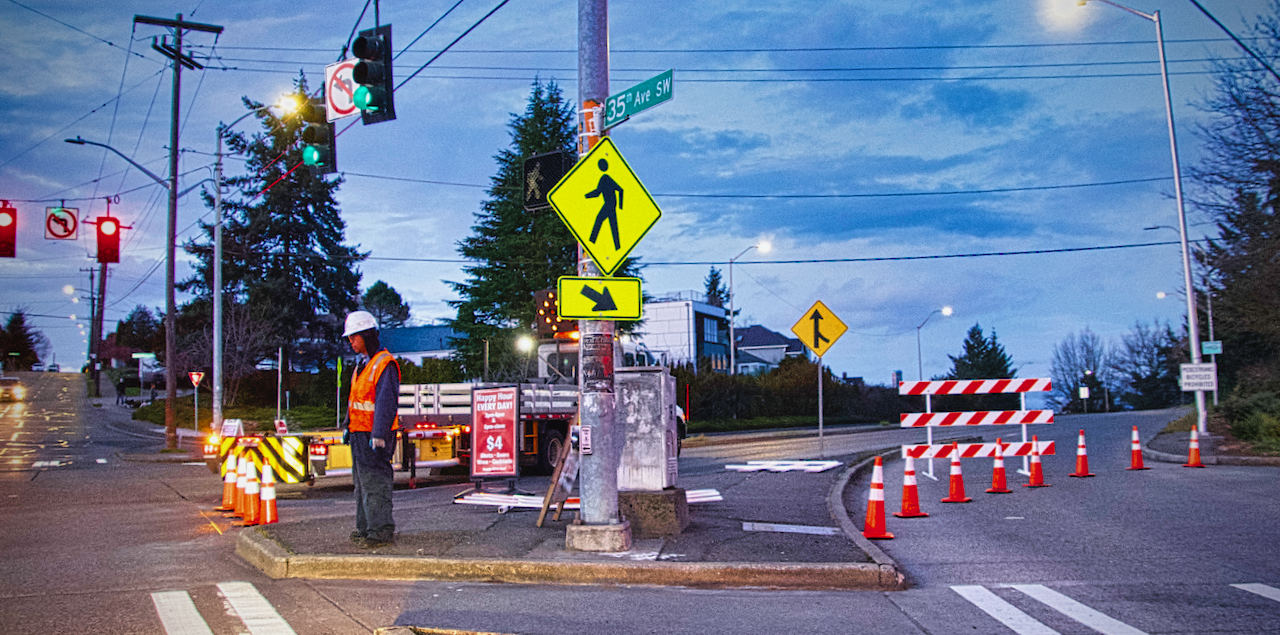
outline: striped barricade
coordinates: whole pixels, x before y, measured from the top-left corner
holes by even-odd
[[[1049,392],[1053,387],[1049,378],[1027,378],[1023,379],[983,379],[961,380],[905,381],[899,383],[899,394],[905,396],[921,396],[925,398],[926,411],[922,413],[901,413],[900,426],[906,428],[924,427],[928,438],[924,445],[903,445],[903,456],[928,459],[950,457],[950,446],[933,444],[933,428],[984,425],[1021,425],[1022,443],[1009,443],[1006,447],[1016,447],[1021,451],[1005,452],[1005,456],[1029,456],[1031,443],[1027,433],[1027,424],[1053,424],[1053,412],[1049,410],[1026,410],[1026,392]],[[937,413],[932,411],[932,395],[976,395],[980,394],[1019,394],[1021,399],[1020,410],[1000,411],[949,412]],[[976,457],[994,457],[995,444],[967,444],[962,446],[961,458]],[[929,469],[925,475],[936,480],[931,459]],[[1023,473],[1029,473],[1025,457]],[[1054,454],[1050,451],[1040,454]]]
[[[931,458],[950,458],[953,448],[958,448],[961,458],[995,458],[997,444],[993,443],[914,445],[902,445],[902,458],[910,457],[914,459]],[[1003,448],[1002,456],[1006,457],[1017,456],[1030,456],[1032,452],[1032,441],[1022,442],[1000,443]],[[1055,443],[1051,441],[1039,441],[1036,447],[1040,455],[1055,455]]]

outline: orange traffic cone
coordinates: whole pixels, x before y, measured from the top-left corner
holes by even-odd
[[[1011,493],[1011,490],[1007,489],[1006,474],[1003,458],[1003,445],[1001,439],[997,438],[996,443],[997,449],[994,460],[993,475],[992,484],[991,488],[986,490],[987,493]]]
[[[1183,465],[1183,467],[1201,468],[1205,467],[1201,462],[1199,443],[1198,436],[1198,432],[1196,428],[1192,428],[1190,437],[1189,456],[1188,463]]]
[[[965,495],[958,444],[953,442],[952,447],[949,495],[940,501],[946,503],[966,503],[972,500]]]
[[[884,502],[882,458],[876,456],[868,500],[867,515],[863,532],[864,537],[871,539],[892,539],[894,535],[886,531],[886,524]]]
[[[1027,487],[1048,487],[1049,485],[1044,483],[1041,460],[1038,449],[1038,437],[1033,435],[1032,440],[1030,470],[1030,481],[1022,486]]]
[[[259,515],[261,502],[260,497],[260,485],[256,467],[251,461],[247,469],[247,475],[245,489],[245,503],[244,514],[242,522],[237,524],[241,526],[251,526],[260,524]]]
[[[234,505],[234,509],[223,515],[236,518],[242,518],[244,514],[245,498],[244,491],[247,481],[247,468],[251,460],[247,455],[239,458],[237,469],[236,486],[236,493]]]
[[[903,485],[902,508],[900,512],[894,512],[892,515],[903,518],[926,517],[930,514],[922,512],[919,505],[918,492],[913,457],[907,456],[905,460]]]
[[[1132,430],[1131,449],[1131,466],[1127,470],[1146,470],[1151,469],[1144,466],[1142,451],[1137,427],[1133,426]]]
[[[1084,432],[1080,429],[1079,433],[1076,463],[1076,471],[1070,474],[1071,477],[1093,477],[1096,475],[1089,472],[1088,461]]]
[[[215,511],[233,511],[235,506],[236,486],[236,481],[238,465],[237,458],[234,454],[229,453],[224,464],[224,486],[222,498],[220,506],[214,508]]]
[[[263,468],[263,473],[260,497],[261,503],[261,512],[259,518],[260,524],[269,524],[278,522],[278,514],[276,498],[275,483],[272,467],[267,463]]]

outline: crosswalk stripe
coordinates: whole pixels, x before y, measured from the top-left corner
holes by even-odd
[[[294,631],[259,592],[248,582],[231,582],[217,584],[219,590],[248,629],[252,635],[297,635]]]
[[[211,631],[197,610],[189,594],[183,590],[151,593],[156,609],[166,633],[170,635],[213,635]]]
[[[1011,587],[1045,604],[1080,623],[1105,635],[1147,635],[1146,633],[1108,616],[1042,585],[1010,585]]]
[[[1280,589],[1275,588],[1264,584],[1256,583],[1248,584],[1235,584],[1229,585],[1235,588],[1253,593],[1275,601],[1280,602]]]
[[[1059,633],[1043,624],[994,594],[983,586],[975,585],[951,586],[951,589],[1019,635],[1060,635]]]

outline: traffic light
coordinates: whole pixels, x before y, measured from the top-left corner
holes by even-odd
[[[300,107],[299,114],[304,123],[302,134],[304,164],[315,168],[319,174],[330,174],[336,172],[336,141],[334,125],[327,120],[327,114],[323,101],[319,99],[310,99]]]
[[[559,318],[555,289],[545,289],[534,293],[535,305],[535,326],[537,335],[542,338],[566,337],[568,333],[578,330],[577,320],[563,320]]]
[[[119,248],[120,226],[118,219],[111,217],[100,217],[97,221],[97,259],[99,263],[119,263]]]
[[[17,210],[9,205],[8,201],[0,202],[0,257],[6,257],[11,258],[16,257],[16,240],[17,218]]]
[[[354,103],[362,112],[362,123],[366,125],[395,119],[391,29],[391,25],[383,25],[376,28],[363,31],[353,44],[352,51],[361,61],[357,62],[352,71],[352,76],[357,85],[353,98]]]

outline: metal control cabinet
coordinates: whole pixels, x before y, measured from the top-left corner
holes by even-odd
[[[633,368],[617,368],[615,376],[615,388],[617,397],[616,421],[625,428],[624,444],[618,471],[617,489],[624,491],[660,491],[678,484],[678,448],[675,380],[666,367],[637,367]]]

